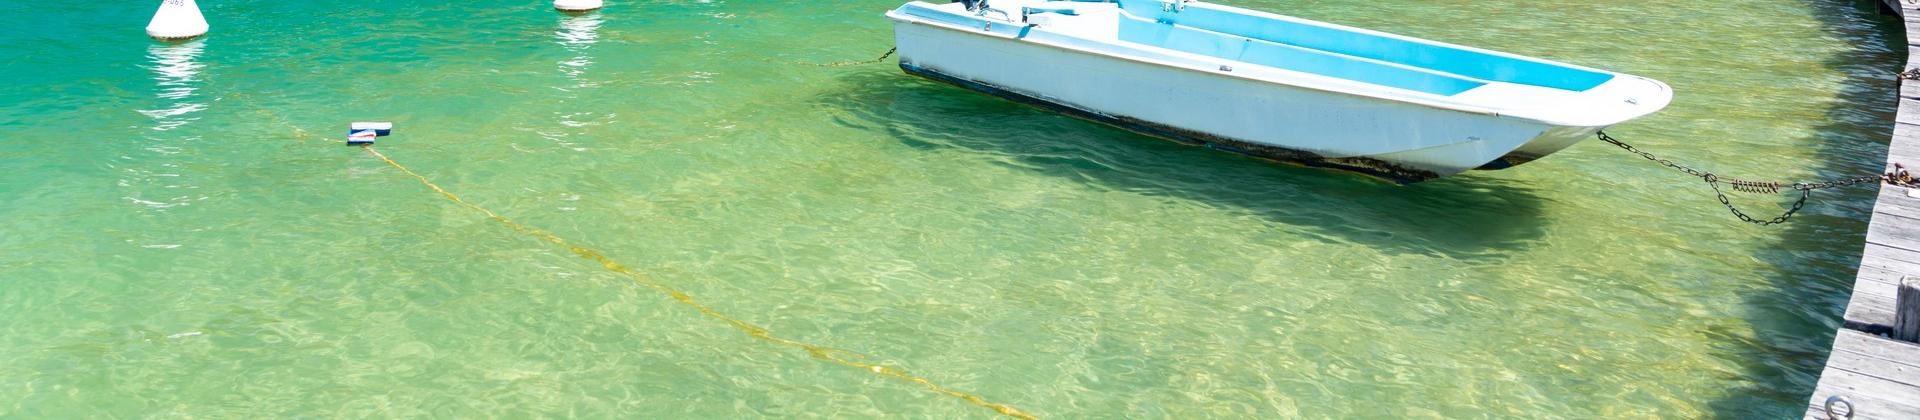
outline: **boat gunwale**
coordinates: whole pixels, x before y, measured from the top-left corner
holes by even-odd
[[[1479,78],[1402,63],[1319,49],[1196,26],[1175,24],[1178,28],[1210,36],[1232,40],[1236,38],[1251,42],[1257,42],[1277,48],[1295,51],[1334,56],[1346,60],[1383,66],[1469,82],[1478,84],[1473,88],[1449,94],[1444,94],[1371,82],[1350,78],[1305,71],[1236,58],[1232,58],[1164,46],[1121,39],[1116,41],[1181,53],[1223,60],[1235,61],[1285,71],[1349,81],[1441,97],[1451,98],[1481,87],[1497,84],[1511,83]],[[1136,22],[1159,22],[1134,16],[1124,12],[1122,18]]]
[[[1227,5],[1194,1],[1190,1],[1186,6],[1224,13],[1234,13],[1297,24],[1385,38],[1425,45],[1431,47],[1447,48],[1489,55],[1504,58],[1569,68],[1579,70],[1610,75],[1616,78],[1624,76],[1653,80],[1639,76],[1549,59],[1447,42],[1310,19]],[[1465,75],[1432,69],[1429,70],[1480,80],[1486,80]],[[1582,92],[1596,88],[1612,81],[1611,79],[1586,89],[1571,92]],[[1511,82],[1487,80],[1492,83],[1520,84]],[[1397,63],[1418,68],[1426,68],[1410,64]],[[1278,40],[1266,40],[1277,43],[1286,43]],[[1238,35],[1251,38],[1262,39],[1246,35]]]
[[[1269,83],[1284,86],[1373,98],[1420,104],[1426,106],[1476,114],[1494,116],[1504,116],[1491,108],[1414,98],[1397,98],[1327,86],[1319,86],[1291,83],[1287,81],[1262,78],[1247,75],[1189,66],[1169,62],[1109,53],[1097,50],[1043,40],[1037,40],[985,31],[938,21],[905,19],[894,17],[889,11],[889,17],[904,23],[926,25],[942,29],[965,33],[1019,41],[1021,40],[1089,55],[1093,55],[1194,72]],[[1279,70],[1310,76],[1345,81],[1358,84],[1362,82],[1283,69]],[[1217,57],[1181,52],[1185,54],[1218,59]]]

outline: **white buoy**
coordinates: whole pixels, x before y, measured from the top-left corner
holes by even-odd
[[[364,130],[353,132],[349,134],[346,140],[346,145],[371,145],[375,143],[378,135],[374,130]]]
[[[160,7],[146,28],[147,33],[153,38],[163,40],[180,40],[196,37],[204,34],[208,31],[209,26],[194,0],[162,0]]]
[[[352,133],[369,130],[375,131],[377,136],[386,136],[390,134],[394,124],[391,122],[351,122],[349,132]]]
[[[574,12],[595,10],[603,7],[603,0],[555,0],[553,5],[557,10]]]

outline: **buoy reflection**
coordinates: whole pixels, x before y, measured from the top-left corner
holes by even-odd
[[[205,109],[206,103],[195,101],[195,94],[200,87],[199,73],[204,66],[197,61],[205,46],[204,42],[196,40],[188,43],[164,45],[153,45],[148,48],[149,68],[153,72],[156,83],[156,96],[163,100],[162,108],[138,111],[155,120],[154,131],[165,131],[180,127],[195,119],[186,115]]]
[[[560,62],[561,70],[581,84],[580,88],[591,86],[578,78],[595,62],[590,50],[599,40],[598,29],[605,22],[599,12],[582,15],[562,17],[556,34],[557,42],[573,54],[572,58]]]
[[[580,98],[584,90],[600,87],[600,83],[588,78],[588,72],[594,63],[593,48],[599,41],[598,30],[605,21],[601,13],[592,12],[584,14],[561,16],[555,33],[556,42],[572,56],[557,63],[558,68],[569,82],[568,86],[556,87],[566,95],[560,103],[566,106]],[[571,137],[583,135],[588,127],[601,124],[602,115],[592,110],[556,110],[558,126],[536,131],[540,136],[560,146],[576,152],[583,152],[588,150]]]
[[[123,198],[146,212],[163,212],[175,207],[186,206],[204,197],[195,192],[198,188],[183,173],[180,160],[187,144],[200,139],[194,132],[178,130],[200,119],[198,113],[208,108],[205,95],[199,92],[205,83],[201,78],[204,65],[198,60],[205,47],[204,41],[195,40],[187,43],[152,45],[148,47],[148,63],[145,67],[152,72],[157,100],[152,108],[137,111],[152,120],[148,134],[142,136],[141,153],[123,153],[111,165],[124,173],[116,184],[127,189]],[[179,246],[165,238],[145,238],[134,242],[157,243],[162,248]]]

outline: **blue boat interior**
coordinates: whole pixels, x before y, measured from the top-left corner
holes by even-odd
[[[1309,73],[1441,95],[1454,95],[1495,81],[1580,92],[1614,79],[1614,74],[1571,67],[1555,63],[1355,31],[1348,29],[1191,6],[1177,12],[1163,11],[1161,1],[1120,0],[1124,12],[1118,32],[1122,41]]]

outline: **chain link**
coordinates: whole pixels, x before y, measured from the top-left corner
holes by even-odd
[[[1920,184],[1899,165],[1895,165],[1895,172],[1879,175],[1871,175],[1812,182],[1804,182],[1788,184],[1775,182],[1738,180],[1729,178],[1724,179],[1710,172],[1679,164],[1638,149],[1615,138],[1600,130],[1596,135],[1601,140],[1661,165],[1701,179],[1713,189],[1719,202],[1741,221],[1764,226],[1784,223],[1802,209],[1814,190],[1841,188],[1870,182],[1912,187]],[[1722,182],[1728,183],[1737,191],[1756,193],[1777,193],[1782,185],[1787,185],[1789,190],[1799,191],[1800,195],[1784,213],[1770,219],[1758,219],[1747,214],[1734,205],[1721,187]]]

